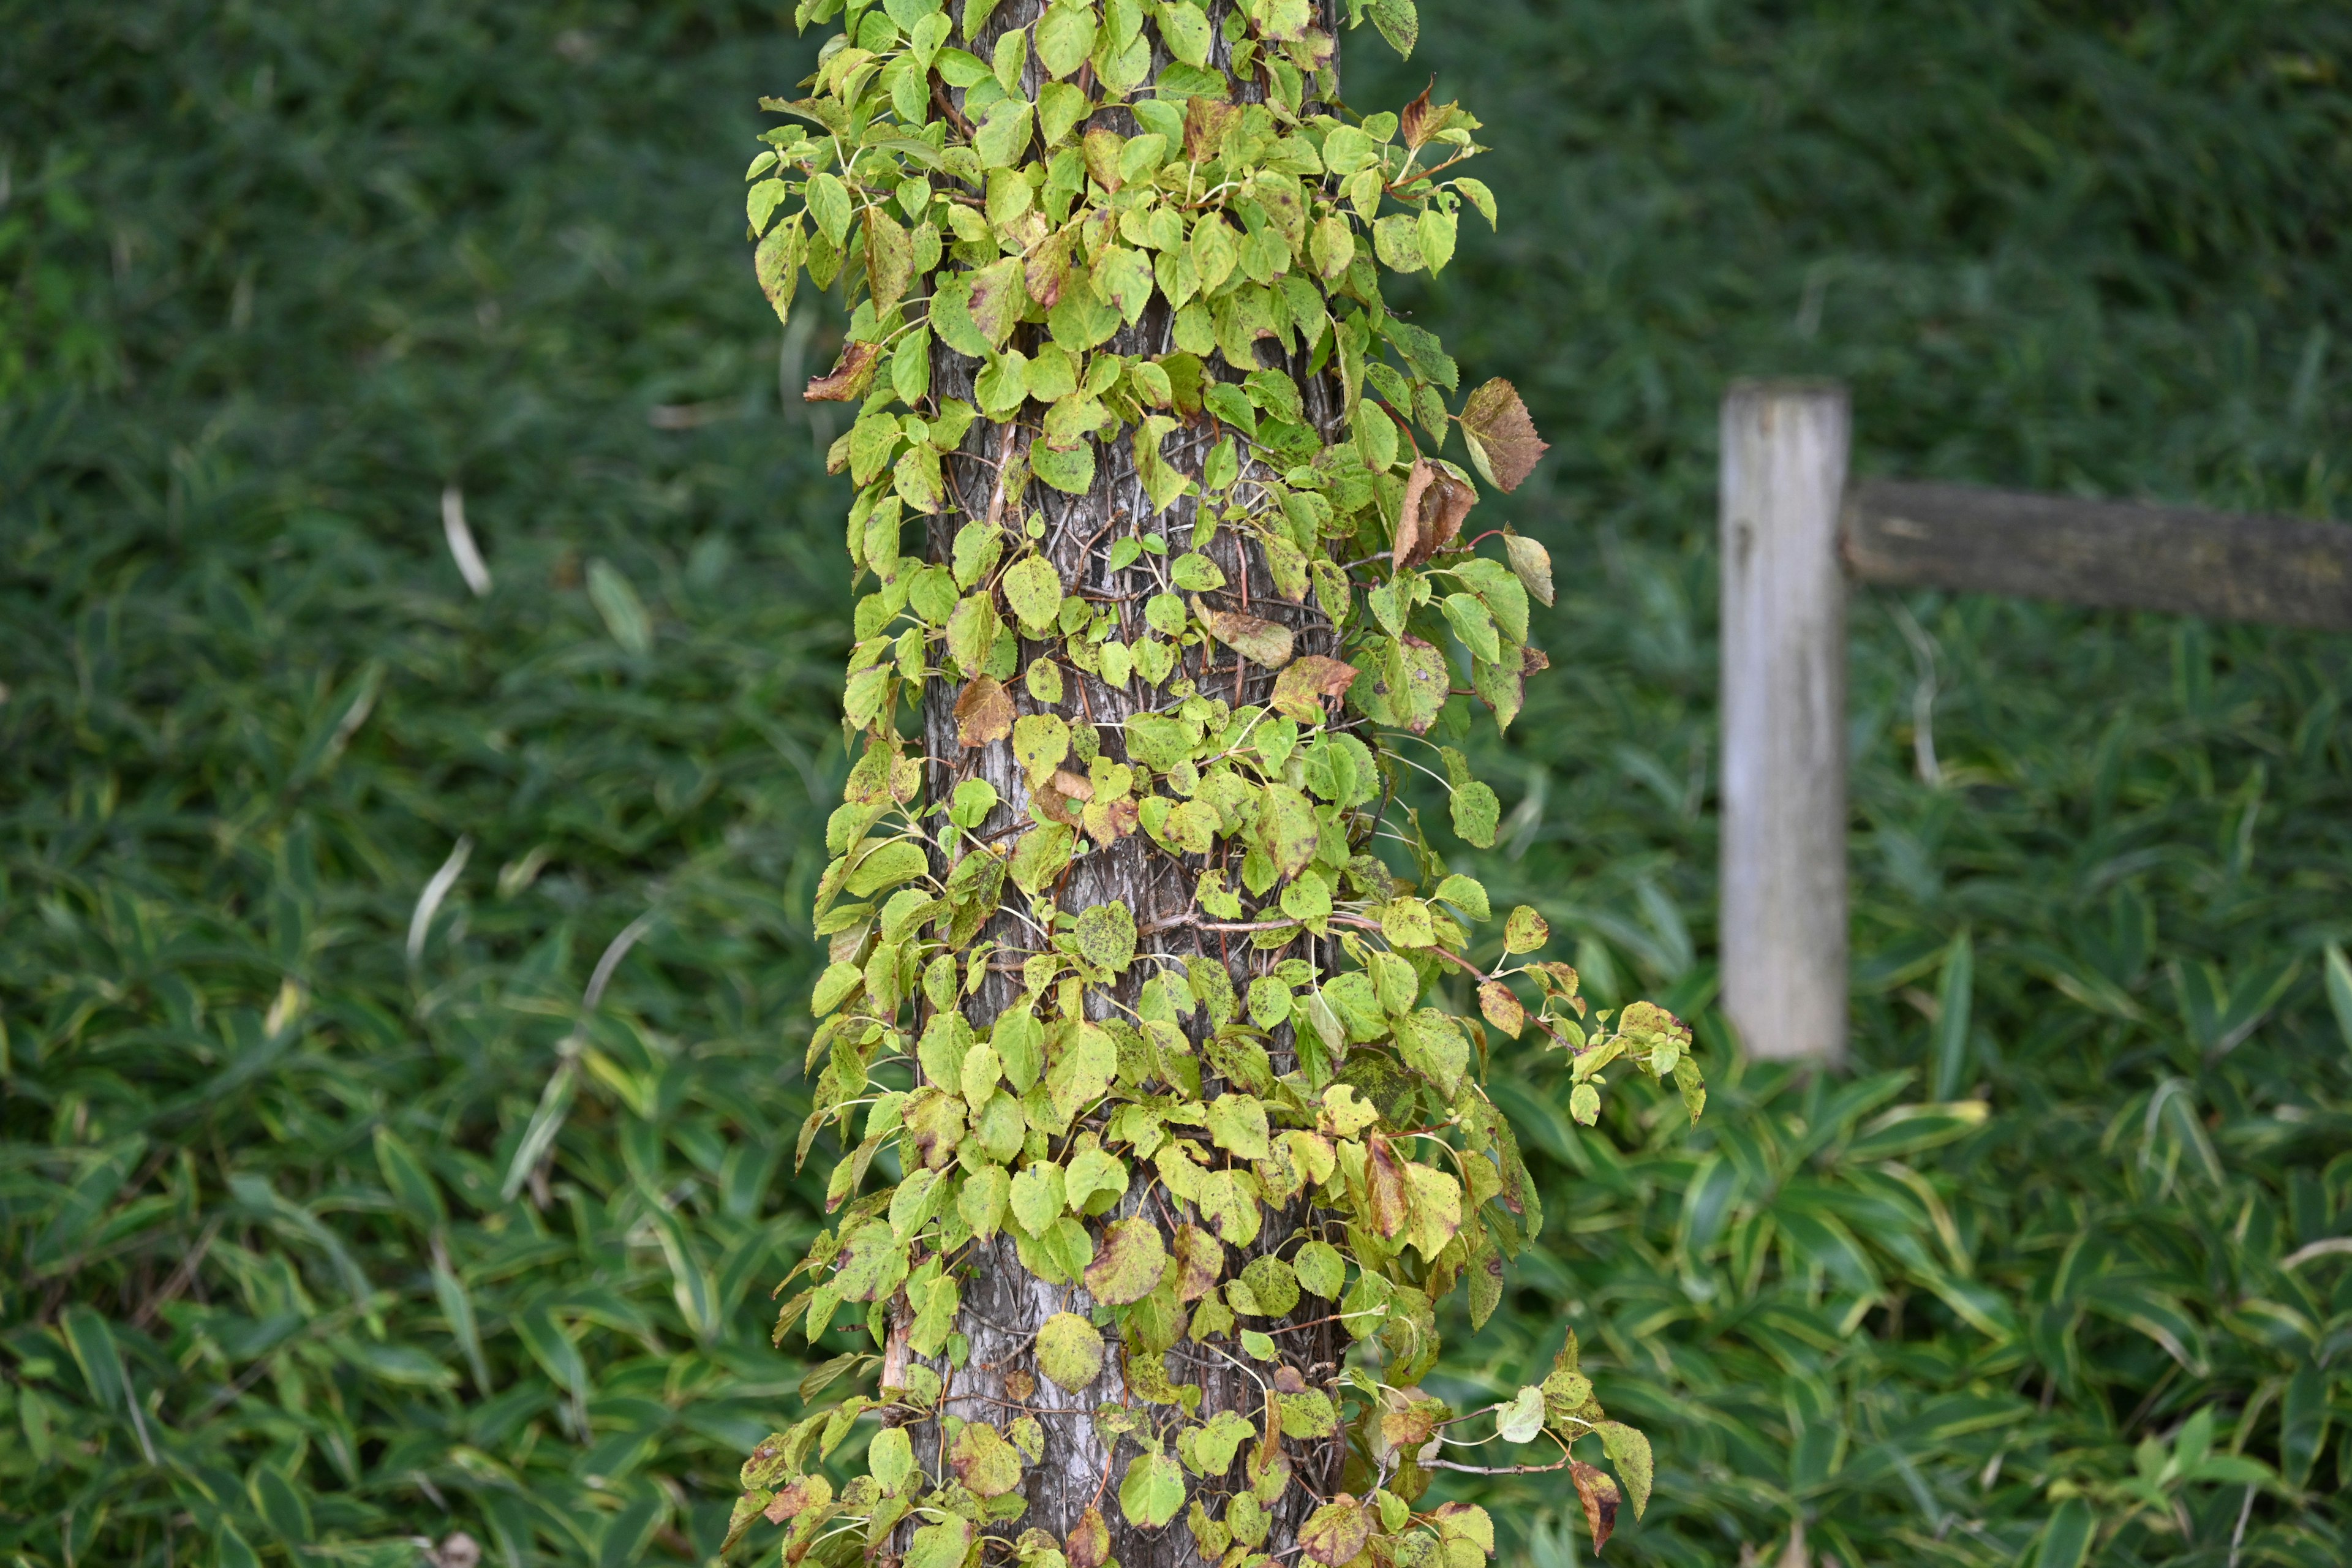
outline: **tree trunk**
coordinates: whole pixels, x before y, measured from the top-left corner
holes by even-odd
[[[1153,1532],[1129,1523],[1116,1502],[1121,1474],[1140,1449],[1130,1436],[1107,1445],[1092,1418],[1098,1405],[1133,1403],[1114,1330],[1102,1376],[1081,1393],[1069,1394],[1039,1374],[1033,1342],[1048,1316],[1093,1305],[1084,1289],[1049,1286],[1022,1267],[1009,1234],[978,1244],[956,1325],[970,1345],[963,1367],[929,1362],[946,1384],[943,1411],[1002,1426],[1027,1413],[1045,1429],[1045,1457],[1024,1479],[1029,1510],[1011,1529],[1038,1528],[1063,1541],[1089,1508],[1099,1508],[1121,1568],[1177,1568],[1202,1562],[1183,1518]],[[929,521],[928,555],[943,562],[962,522],[993,518],[1016,535],[1032,516],[1045,525],[1040,545],[1071,594],[1116,609],[1124,639],[1142,632],[1141,604],[1159,586],[1144,561],[1114,572],[1108,552],[1118,537],[1160,531],[1178,553],[1195,523],[1190,497],[1155,516],[1131,457],[1131,431],[1096,444],[1096,481],[1086,495],[1066,495],[1033,480],[1019,499],[1004,494],[999,473],[1034,439],[1034,403],[1011,426],[976,420],[948,471],[949,506]],[[1202,869],[1223,865],[1233,880],[1240,852],[1226,841],[1213,857],[1171,855],[1137,831],[1076,858],[1055,890],[1056,907],[1070,911],[1117,902],[1134,914],[1138,960],[1111,994],[1130,1008],[1158,954],[1217,959],[1239,993],[1285,952],[1255,953],[1245,938],[1196,930],[1193,886]],[[1019,713],[1055,712],[1073,726],[1096,726],[1103,755],[1127,760],[1120,728],[1130,716],[1170,705],[1170,685],[1184,679],[1235,708],[1265,700],[1275,677],[1236,653],[1206,644],[1186,653],[1167,683],[1113,686],[1063,661],[1064,701],[1052,707],[1034,700],[1020,679],[1005,683]],[[1008,745],[960,746],[954,709],[957,683],[931,682],[923,703],[926,788],[936,801],[967,779],[986,778],[1001,799],[977,835],[1010,837],[1030,821],[1030,791]],[[1296,606],[1280,598],[1257,551],[1222,528],[1203,549],[1226,574],[1227,588],[1205,596],[1214,605],[1289,625],[1302,653],[1339,655],[1338,637],[1312,601]],[[1195,1421],[1234,1409],[1256,1423],[1266,1395],[1234,1335],[1199,1345],[1184,1339],[1166,1357],[1171,1382],[1197,1384],[1204,1394]],[[1273,1508],[1264,1552],[1289,1552],[1305,1516],[1339,1487],[1344,1439],[1286,1444],[1295,1479]],[[1329,1304],[1307,1296],[1285,1320],[1255,1320],[1318,1384],[1335,1377],[1345,1349]],[[1286,359],[1266,342],[1260,363],[1292,374],[1320,438],[1338,439],[1344,421],[1333,376],[1307,374],[1308,344]],[[1286,1250],[1318,1221],[1304,1199],[1265,1220],[1250,1247],[1228,1250],[1227,1279],[1255,1256]],[[1139,321],[1104,345],[1112,353],[1158,355],[1174,348],[1168,301],[1157,293]],[[1127,1195],[1104,1221],[1148,1213],[1166,1236],[1189,1210],[1150,1184],[1140,1166]],[[1017,963],[1003,963],[963,1005],[972,1025],[986,1026],[1019,994]],[[1196,478],[1220,431],[1204,416],[1169,438],[1162,449],[1171,465]],[[939,395],[971,400],[979,363],[935,342],[931,383]],[[1041,0],[1006,0],[971,47],[984,59],[998,36],[1037,19]],[[1225,1479],[1187,1478],[1191,1494],[1217,1516],[1223,1498],[1249,1486],[1239,1457]],[[1000,913],[981,937],[1018,952],[1035,940],[1016,914]],[[1132,136],[1139,129],[1126,110],[1102,110],[1087,124]],[[917,1455],[931,1460],[944,1438],[935,1422],[912,1429]],[[1060,651],[1059,642],[1021,639],[1021,668]],[[1108,996],[1089,995],[1087,1016],[1102,1020],[1116,1012]],[[1289,1071],[1287,1025],[1276,1034],[1276,1069]],[[1259,101],[1262,89],[1234,81],[1235,102]],[[1044,329],[1022,327],[1014,346],[1033,350]],[[1323,27],[1336,33],[1333,0],[1317,0]],[[1208,373],[1236,383],[1242,375],[1216,358]],[[1307,952],[1320,970],[1331,967],[1330,952]],[[1213,60],[1223,69],[1228,50],[1221,37]],[[1204,1072],[1203,1097],[1218,1093],[1217,1079]],[[1040,73],[1032,60],[1027,86],[1034,95]],[[1214,24],[1229,7],[1209,7]],[[1199,1013],[1190,1031],[1206,1034]]]

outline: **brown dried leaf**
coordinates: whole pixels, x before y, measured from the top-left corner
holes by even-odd
[[[1571,1461],[1570,1477],[1582,1505],[1597,1552],[1604,1546],[1612,1532],[1620,1499],[1618,1485],[1607,1472],[1597,1467],[1579,1461]]]
[[[1004,1387],[1007,1397],[1017,1403],[1024,1403],[1035,1394],[1037,1384],[1034,1377],[1025,1371],[1014,1370],[1005,1375]]]
[[[969,681],[957,698],[954,710],[959,742],[966,748],[980,747],[1010,735],[1016,714],[1011,696],[999,680],[982,674]]]
[[[1306,655],[1294,659],[1278,676],[1270,701],[1275,710],[1304,724],[1317,723],[1324,717],[1323,704],[1326,700],[1343,697],[1358,677],[1359,670],[1348,662],[1320,655]]]
[[[1499,489],[1510,493],[1523,482],[1549,446],[1538,437],[1524,403],[1509,381],[1496,377],[1473,391],[1459,418],[1475,462],[1483,476]]]
[[[1395,566],[1399,571],[1417,567],[1455,540],[1475,500],[1474,492],[1443,467],[1423,458],[1413,463],[1403,494],[1393,554]]]
[[[1195,595],[1192,600],[1193,610],[1217,641],[1230,647],[1267,669],[1279,669],[1291,661],[1294,640],[1291,630],[1281,624],[1244,614],[1213,609]]]
[[[847,402],[861,399],[873,376],[878,354],[877,344],[855,342],[845,345],[841,357],[830,373],[811,379],[803,394],[805,401]]]

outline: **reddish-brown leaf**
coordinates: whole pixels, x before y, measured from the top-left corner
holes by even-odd
[[[1406,105],[1399,113],[1399,133],[1408,148],[1418,149],[1426,139],[1428,122],[1434,111],[1430,101],[1430,95],[1435,83],[1433,76],[1429,84],[1417,98]]]
[[[1099,1508],[1089,1506],[1070,1531],[1065,1542],[1065,1552],[1070,1568],[1100,1568],[1110,1557],[1110,1536]]]
[[[1620,1500],[1620,1492],[1616,1482],[1605,1470],[1580,1461],[1571,1461],[1570,1477],[1583,1508],[1597,1552],[1604,1546],[1612,1534]]]
[[[1031,300],[1043,309],[1050,310],[1058,303],[1069,272],[1071,251],[1076,230],[1074,226],[1055,232],[1030,250],[1024,261],[1024,286]]]
[[[982,674],[969,681],[957,699],[954,709],[959,743],[967,748],[979,747],[1007,737],[1016,718],[1013,700],[1000,681]]]
[[[856,401],[862,398],[873,376],[879,351],[876,344],[855,342],[846,344],[838,362],[830,373],[811,379],[803,393],[804,401]]]
[[[1475,463],[1487,480],[1505,492],[1513,491],[1523,482],[1549,446],[1538,437],[1522,400],[1509,381],[1496,377],[1473,391],[1459,418]]]

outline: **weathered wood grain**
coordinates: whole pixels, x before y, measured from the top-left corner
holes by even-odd
[[[1723,734],[1720,943],[1725,1011],[1754,1057],[1836,1063],[1843,1054],[1846,1019],[1845,585],[1838,557],[1838,523],[1849,444],[1850,407],[1843,388],[1816,382],[1737,384],[1723,403],[1721,475],[1722,584],[1721,688]]]
[[[2352,629],[2352,526],[1942,484],[1873,480],[1856,486],[1845,506],[1841,551],[1853,578],[1873,584],[1988,593],[2305,627]]]

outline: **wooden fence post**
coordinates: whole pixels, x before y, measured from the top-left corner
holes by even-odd
[[[1721,697],[1723,722],[1720,928],[1723,1007],[1754,1057],[1837,1064],[1844,1056],[1847,994],[1844,582],[1839,553],[1839,526],[1851,437],[1847,392],[1832,383],[1765,382],[1735,384],[1721,413]]]

